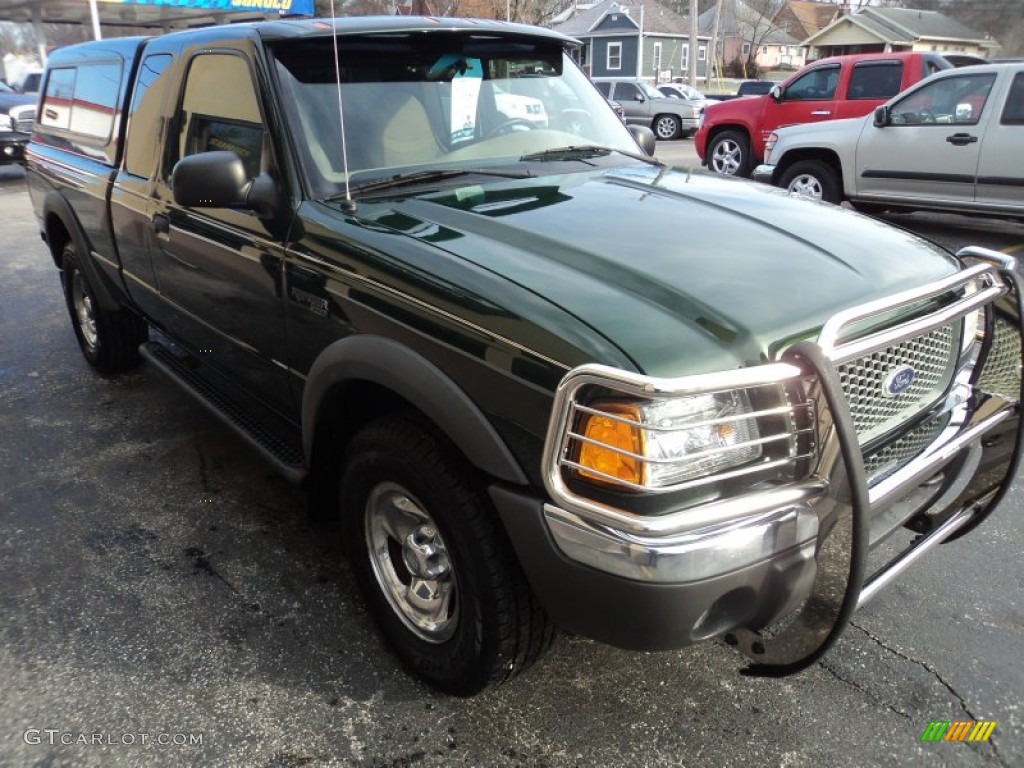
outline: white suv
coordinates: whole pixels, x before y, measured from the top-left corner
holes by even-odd
[[[863,118],[807,124],[778,129],[767,141],[765,163],[756,169],[752,177],[788,189],[790,193],[837,203],[848,199],[857,209],[875,211],[886,209],[936,209],[1024,217],[1024,62],[970,66],[940,72],[901,93]]]

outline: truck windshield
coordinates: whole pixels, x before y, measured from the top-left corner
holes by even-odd
[[[637,145],[605,100],[555,41],[465,34],[402,35],[339,37],[338,43],[347,166],[343,155],[334,54],[331,38],[280,41],[272,48],[287,116],[294,127],[292,134],[314,194],[320,198],[340,193],[346,180],[357,185],[371,180],[432,169],[489,168],[519,164],[521,158],[568,147],[595,146],[638,155]]]

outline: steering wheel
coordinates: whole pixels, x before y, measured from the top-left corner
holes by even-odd
[[[516,117],[508,119],[489,131],[485,138],[489,139],[506,134],[524,130],[532,130],[536,125],[528,119]]]

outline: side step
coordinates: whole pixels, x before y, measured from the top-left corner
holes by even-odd
[[[169,376],[212,413],[237,432],[240,436],[274,465],[291,482],[300,483],[307,475],[300,438],[293,426],[280,416],[247,394],[236,391],[230,395],[215,383],[216,374],[208,375],[189,356],[176,352],[172,344],[149,340],[138,348],[144,358]]]

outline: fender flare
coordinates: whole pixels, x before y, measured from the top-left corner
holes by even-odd
[[[49,230],[47,223],[51,215],[56,216],[68,233],[76,249],[79,267],[84,274],[101,309],[110,312],[118,312],[124,308],[122,303],[116,297],[116,292],[111,289],[108,279],[94,262],[89,247],[89,240],[70,204],[57,190],[51,190],[44,199],[42,219],[47,243],[58,269],[63,269],[59,253],[54,253]]]
[[[431,362],[402,344],[381,336],[358,334],[335,341],[323,350],[309,371],[302,398],[302,429],[304,450],[308,461],[312,456],[314,433],[320,408],[331,387],[347,381],[368,381],[386,388],[403,398],[429,417],[456,445],[472,464],[493,477],[520,485],[529,484],[525,474],[503,440],[480,409],[450,377]]]

